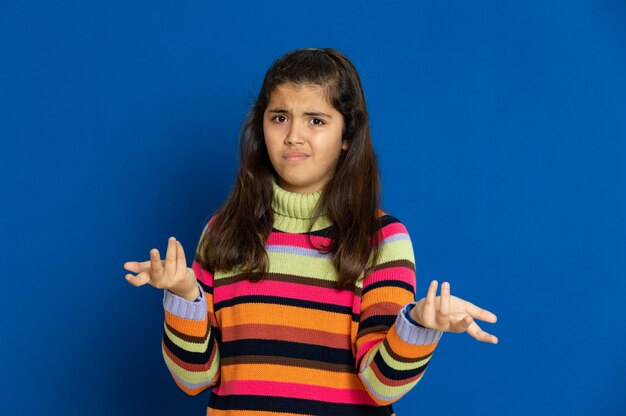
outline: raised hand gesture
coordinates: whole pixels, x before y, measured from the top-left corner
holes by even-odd
[[[159,251],[155,248],[150,251],[150,260],[142,262],[137,262],[131,261],[124,263],[124,269],[138,274],[134,275],[129,273],[125,277],[128,282],[137,287],[148,284],[156,288],[166,289],[179,296],[189,300],[195,300],[200,294],[193,269],[187,267],[185,255],[182,245],[173,237],[169,237],[165,260],[161,260]]]
[[[436,296],[438,282],[433,280],[430,285],[426,297],[418,301],[415,306],[410,312],[413,319],[421,325],[428,328],[449,332],[455,332],[457,333],[466,332],[477,340],[497,344],[498,338],[482,330],[474,320],[476,319],[491,323],[495,323],[497,319],[496,315],[456,296],[450,296],[450,285],[447,281],[442,284],[440,296]]]

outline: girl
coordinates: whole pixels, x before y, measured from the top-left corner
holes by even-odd
[[[404,224],[379,209],[379,177],[369,129],[368,115],[360,78],[353,64],[336,49],[304,49],[291,51],[273,63],[266,75],[257,99],[241,131],[239,171],[231,195],[204,228],[190,269],[181,243],[170,237],[164,262],[155,248],[150,251],[150,261],[125,263],[126,279],[135,286],[149,285],[164,289],[165,320],[162,347],[164,360],[178,386],[192,396],[212,386],[207,415],[393,415],[392,404],[420,381],[443,332],[465,332],[481,341],[496,343],[498,338],[481,330],[473,319],[496,322],[495,315],[450,294],[450,284],[442,283],[440,296],[436,295],[438,283],[433,280],[424,299],[415,302],[415,268],[411,242]]]

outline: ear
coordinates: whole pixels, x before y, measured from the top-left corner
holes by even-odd
[[[348,141],[345,138],[343,141],[342,139],[342,143],[341,147],[343,151],[346,151],[349,147]]]

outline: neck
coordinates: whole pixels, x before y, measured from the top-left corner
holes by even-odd
[[[319,217],[311,229],[311,224],[315,210],[322,194],[321,191],[309,193],[297,193],[288,191],[282,188],[273,180],[273,189],[272,208],[274,215],[274,228],[283,231],[298,233],[304,233],[310,230],[314,231],[325,228],[331,225],[331,222],[327,215],[323,214]]]

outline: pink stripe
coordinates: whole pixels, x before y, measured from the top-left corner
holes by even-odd
[[[405,267],[391,267],[377,270],[369,275],[364,283],[364,288],[372,284],[382,281],[401,281],[406,283],[410,285],[415,288],[415,282],[416,280],[414,272],[410,269]]]
[[[364,355],[377,344],[382,341],[379,339],[373,339],[363,344],[357,353],[356,361],[358,362],[361,358]]]
[[[199,263],[195,260],[194,260],[192,265],[192,269],[194,270],[196,277],[196,278],[204,284],[211,287],[213,286],[214,277],[213,274],[203,269]]]
[[[264,280],[254,283],[247,280],[243,280],[217,289],[214,294],[214,302],[216,303],[234,298],[238,296],[255,295],[275,296],[287,298],[319,302],[329,304],[349,307],[353,307],[353,293],[348,291],[339,291],[335,289],[325,288],[293,283]]]
[[[402,223],[398,222],[397,223],[393,223],[386,226],[382,229],[383,238],[387,238],[390,236],[397,234],[408,234],[408,232],[406,228]]]
[[[292,398],[312,400],[333,403],[361,404],[376,405],[365,391],[353,389],[340,389],[311,385],[283,382],[244,380],[237,381],[222,381],[220,384],[219,395],[255,395]],[[214,393],[217,393],[214,388]]]
[[[300,234],[271,232],[266,243],[268,245],[285,245],[311,249],[316,249],[321,247],[325,247],[330,243],[330,239],[325,237],[310,236],[310,241],[309,243],[309,236]]]
[[[352,307],[352,312],[357,315],[361,314],[360,313],[361,299],[361,297],[355,296],[354,301]]]

